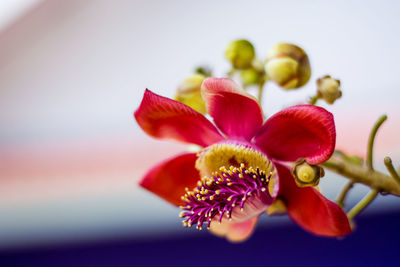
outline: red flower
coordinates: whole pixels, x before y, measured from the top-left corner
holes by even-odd
[[[151,169],[140,182],[141,186],[170,202],[181,207],[184,211],[181,216],[187,219],[183,222],[189,226],[196,223],[199,229],[205,221],[215,234],[225,236],[232,241],[240,241],[246,239],[251,233],[259,216],[277,199],[283,201],[290,217],[305,230],[320,236],[341,236],[350,233],[351,229],[345,213],[334,203],[330,201],[312,187],[301,188],[297,186],[292,175],[287,167],[287,162],[293,162],[302,157],[310,164],[317,165],[327,160],[334,151],[335,141],[335,127],[332,115],[323,108],[309,105],[301,105],[288,108],[274,115],[264,122],[263,112],[257,101],[229,79],[208,78],[202,84],[202,95],[206,103],[208,112],[213,119],[216,127],[202,115],[184,104],[155,94],[146,89],[141,105],[134,115],[141,128],[150,136],[161,139],[169,139],[201,146],[200,153],[185,153],[162,162]]]

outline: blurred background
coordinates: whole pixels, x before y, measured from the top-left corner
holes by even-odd
[[[396,166],[400,165],[400,112],[399,101],[400,78],[398,70],[400,40],[398,36],[400,1],[236,1],[86,0],[1,0],[0,8],[0,266],[46,266],[153,265],[198,266],[205,261],[217,264],[240,263],[289,265],[348,264],[394,264],[395,247],[399,240],[400,200],[394,197],[379,197],[359,218],[356,233],[343,240],[317,238],[302,231],[286,217],[264,217],[252,238],[244,244],[232,245],[207,233],[181,227],[178,210],[137,186],[142,175],[154,164],[187,148],[183,145],[154,140],[144,134],[136,124],[131,113],[139,106],[145,87],[167,97],[172,97],[179,83],[193,72],[196,65],[207,64],[212,67],[215,76],[224,76],[230,67],[224,56],[224,49],[230,41],[240,38],[250,39],[255,46],[258,57],[265,58],[268,49],[277,42],[291,42],[300,45],[309,54],[313,72],[310,82],[298,91],[288,93],[269,83],[263,98],[266,114],[273,114],[285,106],[304,100],[316,92],[315,80],[326,73],[341,80],[343,97],[332,106],[321,104],[334,113],[337,126],[337,147],[357,155],[364,156],[370,128],[382,113],[389,117],[377,135],[375,157],[377,169],[385,171],[382,161],[384,156],[391,156]],[[328,198],[334,199],[345,181],[329,172],[321,182],[321,189]],[[369,190],[359,185],[350,195],[348,204],[355,204]]]

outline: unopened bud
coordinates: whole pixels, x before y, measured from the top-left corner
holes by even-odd
[[[242,71],[240,75],[241,77],[241,79],[245,85],[254,85],[259,83],[260,79],[260,73],[254,69],[253,68],[249,68]]]
[[[284,43],[280,43],[276,45],[268,52],[267,57],[265,64],[265,70],[269,78],[276,82],[280,86],[285,89],[293,89],[298,88],[302,86],[307,83],[310,78],[311,74],[311,69],[308,57],[304,50],[297,46],[292,44]]]
[[[323,99],[329,104],[333,104],[336,100],[342,96],[342,93],[340,89],[340,80],[334,79],[330,77],[332,76],[327,75],[323,77],[318,79],[317,82],[318,97]]]
[[[200,113],[205,114],[206,112],[206,108],[205,103],[201,95],[201,85],[205,78],[205,76],[199,74],[195,74],[184,80],[178,87],[177,92],[174,99],[189,106]]]
[[[237,40],[232,42],[227,46],[227,47],[225,51],[225,55],[227,59],[231,62],[232,66],[237,69],[244,69],[250,67],[253,60],[255,56],[255,51],[254,47],[249,41],[245,40]]]
[[[297,186],[302,187],[315,186],[319,184],[319,180],[325,175],[324,170],[322,167],[315,165],[311,165],[307,163],[304,159],[299,159],[301,160],[296,161],[295,165],[292,170],[292,173],[295,179]]]

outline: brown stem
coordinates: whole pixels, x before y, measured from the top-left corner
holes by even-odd
[[[395,195],[400,196],[400,185],[390,176],[381,172],[374,170],[370,170],[366,167],[361,166],[356,164],[344,161],[334,156],[327,161],[322,165],[328,169],[348,178],[355,183],[361,183],[366,185],[381,192],[387,193]]]

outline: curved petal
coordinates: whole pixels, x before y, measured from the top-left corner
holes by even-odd
[[[304,229],[316,235],[333,237],[346,235],[350,233],[351,229],[348,218],[342,209],[337,205],[323,196],[319,191],[311,187],[301,188],[296,186],[294,179],[289,170],[286,167],[276,164],[280,180],[281,187],[278,197],[282,199],[286,204],[288,214],[292,219]]]
[[[254,142],[268,154],[272,158],[284,161],[294,161],[300,158],[305,158],[309,164],[319,164],[327,160],[332,154],[334,150],[336,139],[335,125],[333,115],[324,109],[320,107],[309,105],[301,105],[288,108],[276,114],[267,120],[254,139]]]
[[[184,203],[181,198],[185,193],[185,189],[186,187],[190,189],[194,188],[200,179],[199,173],[194,166],[197,158],[196,153],[187,153],[169,159],[160,163],[152,168],[143,178],[139,184],[144,188],[175,205],[181,205]]]
[[[235,243],[244,241],[250,237],[254,230],[259,217],[255,217],[251,219],[243,222],[230,222],[224,218],[220,224],[218,221],[212,221],[210,227],[210,231],[214,234],[220,237],[225,237],[230,241]]]
[[[229,137],[236,137],[241,139],[250,140],[262,125],[263,121],[263,115],[261,107],[253,97],[240,88],[231,79],[217,78],[207,78],[202,85],[202,95],[206,103],[207,109],[219,129]]]
[[[223,139],[214,125],[201,114],[195,111],[189,107],[179,102],[157,95],[146,89],[143,99],[140,106],[134,114],[135,118],[142,129],[151,136],[162,139],[172,139],[187,143],[193,143],[204,147],[217,142]]]

